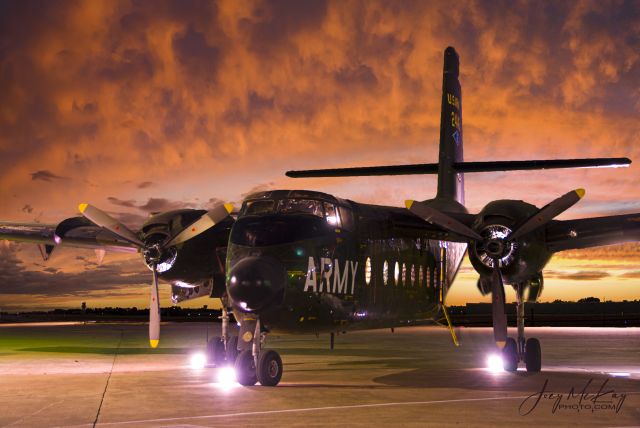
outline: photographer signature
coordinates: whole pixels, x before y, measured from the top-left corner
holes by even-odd
[[[588,411],[592,412],[599,411],[615,411],[615,413],[619,413],[626,398],[627,393],[618,393],[611,389],[605,389],[609,379],[605,379],[596,392],[587,392],[594,380],[590,378],[581,391],[577,391],[575,387],[572,387],[567,394],[547,391],[549,381],[547,378],[541,390],[530,395],[520,404],[519,411],[520,415],[525,416],[531,413],[543,400],[547,402],[553,401],[552,414],[559,410],[570,411]]]

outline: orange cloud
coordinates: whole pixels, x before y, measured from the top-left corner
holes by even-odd
[[[0,176],[0,219],[54,222],[74,214],[77,204],[84,201],[119,210],[133,222],[141,222],[144,204],[159,201],[205,206],[213,198],[238,202],[250,189],[269,187],[314,189],[365,202],[401,205],[404,198],[429,198],[435,191],[435,177],[413,177],[294,180],[283,178],[287,169],[436,161],[439,132],[442,51],[453,44],[461,55],[466,158],[470,160],[628,156],[640,162],[640,101],[639,7],[637,3],[568,2],[516,3],[507,6],[477,1],[448,2],[266,1],[179,2],[166,0],[151,3],[119,1],[64,2],[15,2],[6,4],[0,16]],[[637,164],[628,169],[467,175],[467,205],[474,212],[495,198],[523,199],[541,206],[571,188],[587,187],[587,198],[562,218],[640,211]]]

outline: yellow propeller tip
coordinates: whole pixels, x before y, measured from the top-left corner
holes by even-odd
[[[150,340],[150,344],[151,348],[157,348],[158,344],[159,344],[159,340]]]
[[[231,213],[233,210],[233,204],[227,203],[228,204],[224,204],[224,206],[228,213]]]
[[[505,347],[506,343],[506,341],[496,341],[496,345],[497,345],[499,349],[503,349]]]
[[[82,204],[79,204],[78,208],[80,213],[84,213],[84,212],[86,209],[88,205],[89,204],[84,203],[80,203]]]
[[[576,189],[575,191],[579,198],[583,198],[585,194],[585,189],[579,188],[581,189]]]
[[[411,209],[412,204],[413,206],[414,201],[412,200],[405,200],[405,205],[407,209]]]

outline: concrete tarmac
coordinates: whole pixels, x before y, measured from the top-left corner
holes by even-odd
[[[493,372],[486,368],[486,359],[493,349],[491,329],[457,329],[462,346],[455,348],[446,329],[437,327],[412,327],[349,333],[337,337],[334,351],[329,350],[329,336],[270,336],[266,347],[280,351],[285,365],[282,381],[278,387],[246,387],[218,381],[221,368],[192,368],[189,361],[193,353],[203,350],[205,339],[219,330],[219,324],[163,324],[160,349],[147,349],[146,324],[0,325],[0,427],[184,427],[217,426],[513,426],[640,426],[640,328],[528,328],[527,335],[542,340],[543,371],[538,374]]]

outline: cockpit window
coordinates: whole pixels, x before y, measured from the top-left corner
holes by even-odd
[[[271,213],[273,212],[275,204],[274,200],[256,200],[254,201],[250,201],[246,202],[246,205],[243,211],[243,215],[257,215]]]
[[[279,202],[278,212],[287,214],[290,213],[300,213],[311,214],[319,217],[323,217],[322,203],[319,201],[308,199],[284,199]]]
[[[343,228],[347,230],[352,230],[354,229],[354,225],[353,212],[348,208],[341,206],[338,207],[338,208],[340,216],[340,220]]]
[[[324,205],[325,211],[325,218],[327,222],[331,225],[336,227],[340,227],[340,220],[338,212],[333,204],[327,203],[325,201]]]
[[[288,198],[279,200],[265,199],[250,200],[245,202],[241,211],[240,216],[257,215],[278,213],[285,214],[309,214],[325,219],[328,224],[334,227],[352,230],[354,226],[353,214],[350,209],[342,206],[337,206],[329,202],[325,202],[313,199],[301,198]]]

